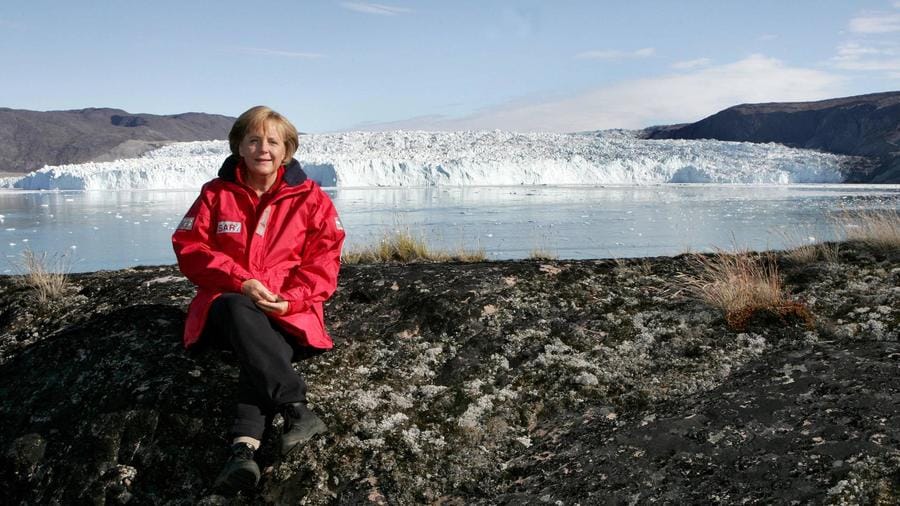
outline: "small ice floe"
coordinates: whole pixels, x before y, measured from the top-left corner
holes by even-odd
[[[74,250],[77,249],[77,245],[72,245],[71,244],[70,249]]]
[[[97,230],[99,230],[99,227],[95,226],[93,226],[92,229],[96,231]]]
[[[29,239],[27,238],[25,238],[20,241],[24,243],[29,242]]]
[[[17,230],[13,227],[9,228],[4,229],[7,231],[13,231]]]
[[[49,207],[49,204],[40,204],[40,207],[47,208]]]
[[[18,244],[14,242],[10,242],[12,243],[9,243],[10,248],[11,247],[14,247]]]
[[[64,201],[67,202],[74,202],[74,199],[72,198],[65,198]]]
[[[123,216],[121,214],[117,213],[114,217],[117,219],[123,219]]]

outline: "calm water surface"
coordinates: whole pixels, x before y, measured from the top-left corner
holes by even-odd
[[[776,186],[661,185],[657,186],[558,187],[348,188],[329,190],[348,233],[346,249],[371,244],[393,230],[407,230],[424,236],[433,247],[447,249],[482,248],[491,259],[525,258],[537,248],[563,258],[596,258],[671,255],[689,250],[702,251],[735,245],[757,249],[784,248],[786,239],[807,241],[837,239],[832,220],[847,209],[900,209],[900,186],[840,185]],[[7,262],[0,262],[0,273],[14,273],[14,263],[25,249],[68,255],[74,272],[175,263],[169,236],[196,196],[196,192],[170,191],[87,192],[0,192],[0,249]]]

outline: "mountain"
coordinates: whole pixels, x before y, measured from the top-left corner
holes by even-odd
[[[226,116],[192,112],[174,115],[132,114],[119,109],[96,108],[62,111],[35,111],[0,108],[0,172],[26,173],[44,166],[93,161],[110,161],[121,158],[131,158],[170,142],[226,139],[234,119]]]
[[[812,102],[744,104],[731,107],[692,124],[651,127],[645,130],[645,137],[651,139],[710,139],[763,143],[776,142],[792,147],[820,150],[831,153],[867,157],[867,162],[861,163],[848,176],[848,182],[900,183],[900,90]]]

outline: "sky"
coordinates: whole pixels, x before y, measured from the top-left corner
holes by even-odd
[[[594,1],[542,0],[363,1],[285,0],[278,2],[164,0],[26,1],[0,0],[0,107],[40,110],[116,107],[132,113],[174,114],[193,111],[236,116],[253,105],[266,104],[284,114],[302,131],[317,133],[352,130],[468,130],[485,129],[566,132],[692,122],[739,103],[801,101],[900,90],[900,0],[662,0]]]

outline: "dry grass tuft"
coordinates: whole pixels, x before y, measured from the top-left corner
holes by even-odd
[[[342,256],[342,262],[348,264],[387,263],[437,262],[446,261],[479,262],[488,259],[483,249],[467,249],[461,248],[455,252],[434,251],[429,248],[425,240],[406,229],[386,233],[376,245],[344,252]]]
[[[44,304],[52,300],[59,299],[64,295],[69,284],[69,274],[71,267],[71,258],[65,255],[52,255],[48,256],[46,252],[37,252],[27,249],[22,252],[22,259],[15,265],[24,277],[25,284],[33,288],[40,303]]]
[[[813,316],[803,304],[789,299],[780,276],[774,256],[770,254],[753,255],[747,252],[729,253],[721,251],[711,255],[693,255],[690,260],[695,264],[696,275],[684,274],[679,277],[684,289],[692,296],[723,311],[726,321],[731,329],[744,330],[753,316],[761,313],[775,316],[782,320],[792,317],[801,318],[809,328],[813,323]]]
[[[818,261],[820,253],[818,244],[804,244],[787,250],[784,254],[785,258],[792,263],[797,264],[808,264]]]
[[[821,243],[819,246],[819,252],[822,257],[826,262],[831,263],[838,263],[840,260],[840,244],[836,242],[831,242],[829,243]]]
[[[861,211],[857,212],[847,212],[842,216],[838,218],[838,225],[847,240],[859,241],[874,249],[885,251],[890,251],[900,249],[900,212],[896,211],[866,212]]]
[[[529,254],[528,259],[533,260],[546,261],[559,259],[557,255],[550,251],[542,248],[533,248]]]

